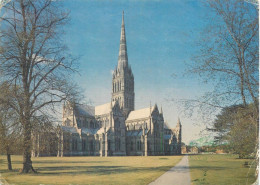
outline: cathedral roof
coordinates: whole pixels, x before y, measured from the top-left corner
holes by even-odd
[[[149,117],[154,108],[154,107],[155,106],[146,108],[133,111],[131,111],[126,121],[128,121],[132,120],[145,118]]]
[[[61,126],[61,129],[66,132],[73,133],[78,133],[76,128],[75,127]]]
[[[164,128],[167,129],[171,129],[167,122],[164,122]]]
[[[111,108],[111,103],[105,103],[107,104],[100,105],[95,107],[95,115],[99,115],[108,114],[110,112]]]
[[[78,116],[85,116],[89,117],[91,116],[95,116],[95,108],[92,106],[87,105],[83,104],[76,104],[75,107],[75,115]]]
[[[105,133],[105,128],[104,127],[100,128],[97,132],[97,134],[100,134]]]
[[[95,107],[95,115],[102,115],[110,113],[111,109],[111,103],[105,103],[107,104],[100,105]],[[113,101],[112,106],[114,106],[115,102],[114,103]]]

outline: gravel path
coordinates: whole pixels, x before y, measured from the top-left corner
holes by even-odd
[[[190,178],[189,165],[188,156],[184,156],[180,162],[175,166],[165,173],[158,178],[154,181],[149,184],[150,185],[190,185]]]
[[[3,178],[0,173],[0,185],[9,185],[5,179],[3,179]]]

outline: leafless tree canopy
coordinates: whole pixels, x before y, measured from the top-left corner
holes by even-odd
[[[258,87],[259,82],[258,77],[258,56],[259,50],[258,39],[258,11],[253,5],[241,0],[216,0],[212,1],[208,1],[209,8],[216,13],[216,17],[209,27],[207,28],[200,46],[201,51],[194,61],[191,72],[196,73],[204,77],[205,81],[215,85],[214,93],[212,93],[214,101],[218,100],[219,104],[213,103],[218,106],[223,106],[240,103],[247,104],[250,102],[254,102],[257,108],[258,104]]]
[[[192,113],[196,109],[207,113],[202,116],[208,116],[215,113],[225,107],[232,105],[239,104],[247,105],[253,102],[256,112],[258,112],[259,82],[258,62],[259,58],[259,36],[258,11],[256,6],[242,0],[208,0],[206,5],[216,16],[210,20],[205,30],[201,35],[201,38],[198,44],[199,52],[193,57],[192,62],[188,64],[189,68],[188,73],[199,76],[206,84],[209,84],[214,87],[213,90],[210,90],[203,96],[193,100],[180,100],[184,105],[186,112]]]
[[[67,99],[71,99],[77,94],[75,86],[68,80],[71,79],[71,72],[75,72],[75,59],[68,54],[66,46],[62,44],[63,26],[67,24],[68,20],[68,13],[61,8],[61,2],[49,0],[14,0],[3,6],[4,16],[0,18],[1,27],[0,38],[0,64],[1,80],[7,82],[7,84],[14,87],[14,100],[9,102],[10,106],[19,116],[19,120],[23,127],[24,137],[24,153],[23,172],[33,171],[30,153],[31,142],[30,139],[33,127],[32,118],[39,116],[48,114],[55,104]],[[3,97],[2,102],[7,101]]]

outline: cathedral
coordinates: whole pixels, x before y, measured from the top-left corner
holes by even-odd
[[[162,107],[160,111],[156,104],[143,109],[135,110],[134,76],[131,68],[128,62],[124,17],[123,13],[122,20],[119,53],[117,66],[114,70],[112,77],[112,94],[111,99],[108,103],[94,107],[92,106],[70,102],[66,102],[63,106],[62,125],[58,126],[57,133],[50,137],[38,136],[33,141],[33,145],[32,156],[38,156],[56,155],[59,156],[143,156],[166,155],[174,155],[181,154],[181,137],[182,127],[179,118],[175,129],[170,129],[164,120]],[[42,139],[47,139],[56,140],[51,145],[48,141],[46,147],[40,147]]]

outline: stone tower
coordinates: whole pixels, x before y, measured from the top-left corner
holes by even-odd
[[[135,95],[134,90],[134,77],[131,68],[128,64],[128,60],[127,49],[125,32],[124,15],[124,11],[122,15],[121,35],[120,40],[120,44],[118,60],[118,64],[113,73],[112,86],[112,101],[118,101],[121,108],[126,116],[128,115],[130,111],[134,110],[134,99]]]

